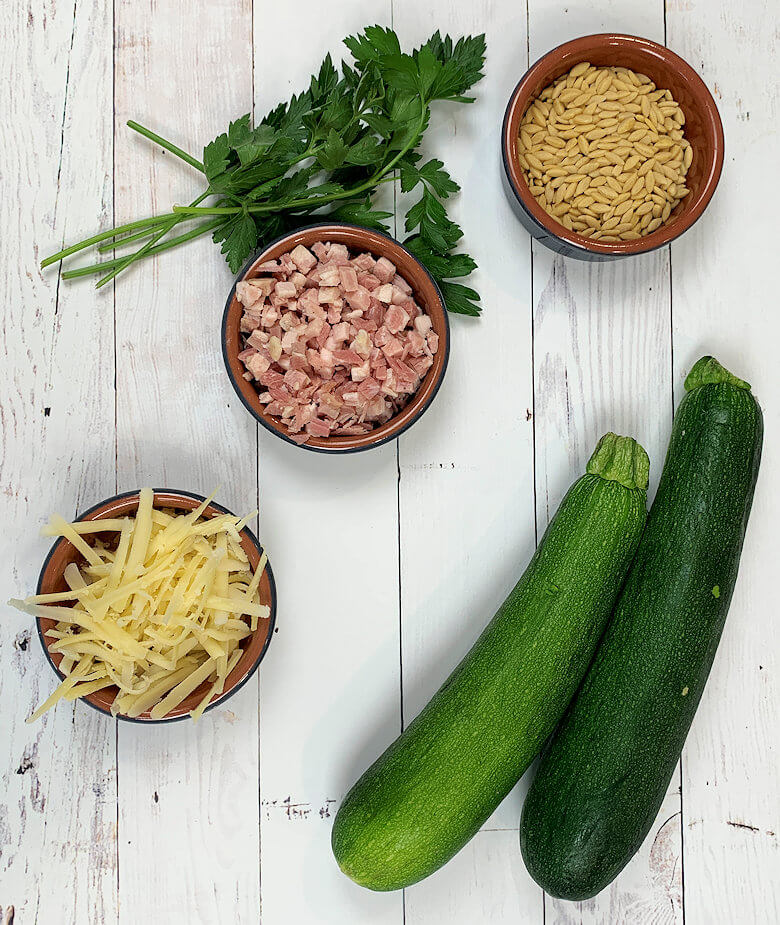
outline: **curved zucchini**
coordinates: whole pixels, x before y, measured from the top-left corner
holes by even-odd
[[[332,847],[341,869],[359,884],[378,891],[403,888],[435,872],[471,838],[522,775],[561,716],[586,671],[633,557],[646,519],[647,454],[633,439],[608,434],[601,440],[584,474],[568,491],[523,576],[477,642],[415,720],[355,784],[340,807],[333,826]]]
[[[685,381],[687,393],[677,411],[663,473],[642,540],[614,615],[582,686],[542,758],[524,805],[520,830],[523,857],[531,875],[549,894],[569,900],[589,899],[608,885],[637,851],[657,816],[707,679],[731,599],[760,460],[763,427],[761,411],[747,384],[729,373],[709,356],[698,361]]]

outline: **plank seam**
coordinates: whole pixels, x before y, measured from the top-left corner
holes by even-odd
[[[117,21],[116,0],[113,0],[111,24],[112,56],[112,192],[112,225],[116,225],[116,50],[117,46],[116,35]],[[117,924],[120,920],[120,812],[119,789],[120,784],[119,761],[119,720],[114,719],[115,771],[116,778],[115,789],[116,808],[115,817],[115,852]],[[118,379],[117,346],[116,278],[111,283],[112,290],[114,383],[114,432],[115,492],[118,493],[118,394],[117,383]],[[117,256],[115,247],[111,256]]]

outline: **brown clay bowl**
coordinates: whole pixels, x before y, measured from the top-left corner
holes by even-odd
[[[666,47],[646,39],[628,35],[598,34],[582,37],[558,46],[540,59],[528,70],[513,92],[505,113],[502,135],[502,153],[505,191],[517,216],[535,238],[553,250],[567,256],[588,260],[604,260],[648,252],[663,246],[681,235],[697,221],[712,198],[720,176],[724,157],[724,140],[722,124],[713,97],[700,77],[687,62]],[[534,98],[548,85],[581,61],[588,61],[595,66],[621,66],[648,75],[660,89],[669,89],[685,114],[685,136],[693,148],[693,160],[686,179],[690,193],[673,211],[667,223],[639,240],[622,242],[595,241],[567,229],[541,208],[530,193],[517,157],[519,129],[523,115]]]
[[[257,630],[240,642],[243,654],[228,677],[222,695],[210,703],[205,712],[222,703],[240,689],[256,671],[269,645],[273,634],[276,616],[276,590],[270,563],[267,563],[259,587],[260,602],[270,607],[270,618],[259,621]],[[67,539],[60,538],[53,546],[43,564],[37,587],[37,594],[62,592],[68,589],[63,573],[70,562],[83,563],[81,555]],[[131,491],[111,498],[93,507],[76,519],[88,521],[126,516],[136,512],[138,505],[139,491]],[[116,717],[126,721],[152,724],[185,719],[207,693],[208,685],[204,683],[193,691],[182,703],[162,719],[153,720],[148,712],[132,718],[120,713]],[[202,496],[178,490],[154,490],[154,507],[172,509],[184,512],[193,510],[204,500]],[[64,655],[49,650],[45,633],[56,625],[55,619],[37,618],[38,635],[47,658],[60,680],[65,677],[58,669]],[[113,686],[95,692],[80,699],[101,712],[111,715],[110,706],[118,689]],[[256,537],[247,527],[241,531],[241,543],[253,569],[257,567],[263,551]],[[204,511],[204,517],[208,518],[231,512],[212,501]]]
[[[256,254],[239,274],[228,297],[222,323],[222,340],[223,356],[232,385],[245,407],[265,428],[292,445],[319,452],[334,453],[354,452],[377,447],[399,436],[416,422],[431,403],[439,389],[448,363],[450,341],[448,317],[443,298],[436,284],[426,269],[408,250],[388,235],[352,225],[339,223],[313,225],[281,237]],[[306,444],[295,444],[280,420],[268,414],[259,399],[256,386],[242,377],[245,369],[238,356],[243,347],[240,323],[243,308],[235,294],[236,283],[259,275],[254,268],[266,261],[276,259],[299,244],[309,247],[317,241],[327,241],[344,244],[353,252],[368,252],[377,257],[384,256],[396,266],[399,273],[411,286],[415,300],[431,317],[433,330],[439,335],[439,347],[433,363],[416,392],[400,412],[389,421],[366,434],[349,436],[311,437]]]

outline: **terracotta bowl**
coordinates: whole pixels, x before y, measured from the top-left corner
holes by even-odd
[[[604,260],[648,252],[663,246],[681,235],[700,217],[713,195],[721,173],[724,155],[724,139],[721,121],[713,98],[703,81],[690,65],[666,47],[646,39],[627,35],[597,34],[579,38],[559,46],[544,56],[530,68],[514,90],[505,113],[502,135],[502,151],[505,191],[518,217],[534,237],[553,250],[566,256],[589,260]],[[685,136],[693,148],[693,160],[685,181],[690,193],[673,211],[668,222],[640,240],[621,242],[595,241],[567,229],[541,208],[530,193],[517,157],[519,130],[523,115],[534,98],[548,85],[583,60],[597,66],[623,66],[650,77],[659,89],[669,89],[685,114]]]
[[[318,224],[297,231],[276,240],[252,258],[239,275],[228,297],[223,317],[222,332],[223,357],[233,386],[245,407],[264,427],[287,442],[305,449],[328,453],[353,452],[377,447],[399,436],[416,422],[431,403],[439,389],[447,366],[449,353],[449,324],[443,297],[429,273],[409,251],[392,238],[382,233],[347,224]],[[411,287],[417,304],[431,316],[433,330],[439,335],[439,346],[432,365],[416,392],[402,410],[389,421],[366,434],[350,436],[311,437],[304,445],[295,443],[279,419],[267,413],[254,383],[243,378],[245,368],[237,356],[243,348],[240,324],[243,308],[235,294],[236,283],[259,275],[254,268],[266,261],[276,259],[299,244],[309,247],[317,241],[327,241],[344,244],[353,252],[368,252],[377,258],[383,256],[390,260]]]
[[[276,591],[271,565],[267,563],[259,585],[259,602],[270,607],[270,618],[259,621],[257,629],[240,643],[243,654],[227,678],[223,693],[207,707],[206,711],[223,702],[238,691],[256,671],[271,641],[276,617]],[[62,592],[68,589],[63,572],[70,562],[84,563],[82,556],[68,540],[61,538],[53,546],[43,564],[37,587],[37,594]],[[134,513],[138,508],[139,491],[132,491],[111,498],[93,507],[76,519],[89,521],[126,516]],[[129,722],[152,723],[168,722],[186,718],[207,693],[208,684],[204,682],[163,719],[153,720],[148,711],[132,718],[120,713],[116,717]],[[187,492],[174,490],[154,490],[154,507],[186,512],[194,509],[204,500],[202,496]],[[45,633],[57,624],[53,619],[37,618],[38,635],[48,660],[61,681],[65,677],[58,669],[64,655],[50,651]],[[111,715],[110,710],[117,688],[112,686],[79,698],[101,712]],[[263,550],[255,536],[247,527],[241,531],[241,544],[253,569],[257,567]],[[231,512],[212,501],[206,508],[203,517],[208,518]]]

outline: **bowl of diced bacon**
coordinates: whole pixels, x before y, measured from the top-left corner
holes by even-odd
[[[263,426],[290,443],[320,452],[352,452],[378,446],[400,435],[422,415],[438,392],[448,362],[449,330],[446,308],[439,289],[423,265],[402,245],[383,233],[345,224],[320,224],[281,237],[251,259],[238,278],[229,295],[223,318],[222,337],[223,353],[229,377],[242,403]]]

